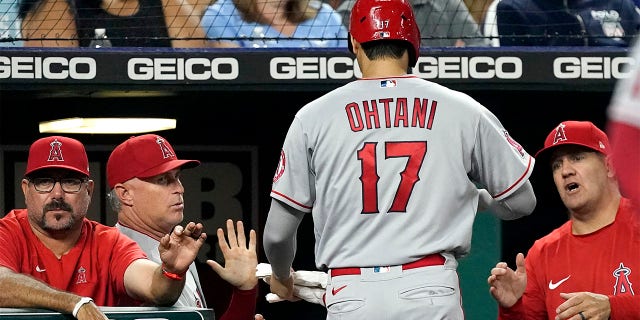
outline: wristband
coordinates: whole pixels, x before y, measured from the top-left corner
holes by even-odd
[[[173,273],[166,270],[165,267],[164,262],[161,267],[163,275],[168,278],[174,280],[178,281],[183,280],[184,276],[186,273],[181,275],[179,274]]]
[[[77,314],[82,306],[88,303],[94,302],[93,301],[93,299],[89,297],[82,297],[78,303],[76,303],[72,312],[73,317],[76,318],[77,318]]]

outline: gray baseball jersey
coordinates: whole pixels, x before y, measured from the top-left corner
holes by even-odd
[[[357,80],[334,90],[303,107],[297,113],[286,135],[270,196],[304,212],[312,212],[316,239],[315,255],[317,268],[364,267],[398,265],[417,260],[432,253],[449,252],[458,257],[468,254],[478,199],[477,184],[485,188],[498,200],[508,196],[525,183],[533,170],[534,160],[508,133],[494,114],[467,95],[423,79],[409,75],[400,77]]]
[[[206,308],[206,302],[202,290],[195,262],[190,265],[189,270],[186,275],[186,280],[184,288],[178,300],[174,305],[175,306]],[[121,232],[136,242],[147,255],[149,259],[157,263],[162,263],[160,257],[158,248],[160,242],[147,235],[117,223],[115,226]]]

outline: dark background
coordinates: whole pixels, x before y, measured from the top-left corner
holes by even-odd
[[[177,118],[177,130],[158,132],[175,145],[252,145],[258,146],[259,162],[259,226],[246,226],[256,229],[261,236],[269,205],[269,190],[283,139],[294,114],[302,105],[324,93],[326,89],[289,90],[285,87],[278,90],[262,91],[239,91],[221,90],[169,92],[118,92],[59,89],[55,90],[3,90],[0,86],[0,145],[28,145],[42,135],[38,131],[38,121],[80,116],[152,116]],[[566,120],[590,120],[604,130],[610,91],[582,91],[578,89],[551,91],[543,91],[531,89],[507,90],[496,88],[467,90],[460,88],[483,104],[496,114],[512,137],[532,155],[541,147],[546,136],[559,122]],[[502,260],[513,264],[516,252],[526,252],[535,240],[566,221],[566,214],[544,163],[537,163],[531,180],[537,195],[538,205],[531,216],[514,221],[502,222]],[[268,320],[297,319],[324,319],[324,308],[304,302],[268,304],[262,299],[269,289],[265,284],[261,284],[257,308]],[[231,288],[206,267],[199,268],[209,305],[219,317],[226,307]],[[312,222],[306,218],[299,233],[298,253],[294,265],[295,269],[314,270]],[[89,145],[117,145],[129,135],[71,135]],[[267,262],[260,248],[259,261]],[[479,292],[485,292],[486,288],[479,288]]]

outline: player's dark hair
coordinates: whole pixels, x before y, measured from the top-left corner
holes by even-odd
[[[375,60],[389,57],[397,59],[401,58],[406,51],[409,55],[409,61],[415,61],[413,55],[413,49],[412,45],[408,42],[403,40],[376,40],[374,41],[369,41],[361,44],[362,47],[367,58],[371,60]]]
[[[25,19],[28,12],[35,6],[38,1],[36,0],[21,0],[19,3],[19,16],[21,19]]]

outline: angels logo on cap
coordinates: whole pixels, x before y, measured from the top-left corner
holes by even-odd
[[[88,158],[83,144],[75,139],[59,136],[52,136],[39,139],[32,144],[30,148],[25,176],[26,176],[37,170],[48,168],[59,168],[72,170],[83,174],[89,177],[89,171]]]
[[[50,143],[51,147],[50,153],[47,161],[64,161],[63,154],[62,156],[61,145],[63,144],[56,139],[54,141]]]
[[[567,140],[566,135],[564,129],[567,126],[563,123],[562,123],[556,127],[556,132],[554,136],[553,145],[554,145],[561,141],[565,141]]]
[[[610,147],[608,138],[604,132],[598,128],[590,121],[564,121],[557,126],[550,132],[545,140],[544,147],[537,152],[535,156],[537,158],[546,154],[552,148],[562,145],[580,145],[601,153],[605,155],[609,154]]]
[[[144,135],[131,137],[116,147],[111,154],[107,163],[107,179],[110,188],[113,188],[116,184],[125,182],[133,178],[146,178],[158,175],[169,171],[179,167],[188,168],[197,166],[201,163],[196,160],[184,160],[178,159],[174,150],[168,141],[164,138],[155,134],[146,134]]]
[[[159,136],[156,137],[156,142],[159,146],[163,156],[164,159],[168,158],[175,157],[175,155],[171,149],[170,146],[169,148],[165,142],[165,139]]]

